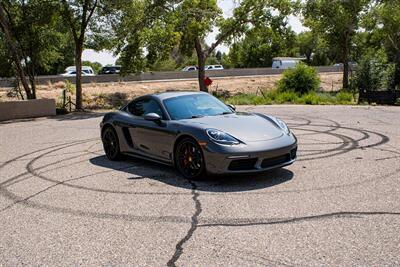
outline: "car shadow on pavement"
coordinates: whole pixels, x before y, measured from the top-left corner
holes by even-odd
[[[216,176],[207,176],[200,180],[193,181],[189,181],[183,177],[172,167],[150,162],[143,160],[130,157],[122,161],[115,162],[109,160],[104,156],[98,156],[88,160],[94,165],[120,172],[130,173],[132,177],[127,178],[133,182],[143,179],[153,179],[168,185],[188,189],[193,189],[193,183],[196,183],[196,190],[212,192],[242,192],[262,189],[279,185],[288,182],[293,179],[294,175],[290,170],[282,168],[264,172],[259,174],[234,175]]]

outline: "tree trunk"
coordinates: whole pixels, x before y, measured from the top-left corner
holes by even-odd
[[[13,58],[18,76],[21,82],[26,93],[27,99],[35,99],[36,97],[31,91],[28,82],[26,78],[25,72],[21,64],[22,56],[21,56],[16,43],[12,35],[12,34],[9,23],[2,5],[0,2],[0,22],[1,28],[2,28]]]
[[[30,75],[29,79],[31,86],[31,94],[32,98],[30,99],[36,99],[36,82],[34,76],[31,77]]]
[[[349,55],[348,46],[346,42],[344,49],[343,50],[343,86],[342,86],[344,90],[350,89],[349,88],[349,66],[348,57]]]
[[[200,91],[207,92],[208,92],[208,88],[205,83],[205,69],[206,55],[202,48],[201,44],[198,38],[195,41],[195,47],[198,60],[198,77],[199,87]]]
[[[400,50],[396,52],[398,53],[397,54],[395,60],[395,71],[391,88],[393,91],[396,90],[396,87],[399,87],[398,89],[400,89]]]
[[[81,61],[82,56],[83,46],[83,42],[76,42],[75,62],[76,68],[76,110],[82,110],[82,81],[81,83],[82,77],[82,59]]]

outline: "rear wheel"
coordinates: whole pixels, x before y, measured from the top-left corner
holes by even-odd
[[[205,173],[205,166],[204,159],[202,151],[200,147],[196,141],[190,138],[186,138],[178,143],[175,153],[176,157],[175,158],[175,163],[177,168],[182,175],[186,178],[190,180],[195,180],[201,178]]]
[[[113,128],[109,127],[108,127],[103,131],[102,136],[103,148],[108,159],[115,161],[121,159],[122,155],[120,151],[119,142],[117,134]]]

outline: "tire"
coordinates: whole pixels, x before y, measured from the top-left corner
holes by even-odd
[[[185,138],[180,141],[176,147],[175,154],[175,165],[178,170],[183,176],[189,180],[197,180],[203,178],[206,172],[204,157],[201,148],[195,140],[191,138]]]
[[[108,127],[103,131],[102,136],[102,140],[104,151],[108,159],[114,161],[120,160],[122,157],[120,150],[118,136],[114,129],[112,127]]]

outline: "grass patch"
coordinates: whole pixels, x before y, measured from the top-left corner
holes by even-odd
[[[351,105],[357,103],[354,98],[352,93],[348,92],[310,92],[302,95],[291,91],[287,91],[281,92],[277,90],[262,92],[261,95],[255,94],[245,94],[241,93],[225,99],[223,100],[227,103],[237,105],[257,105],[280,104],[298,104],[321,105]]]

